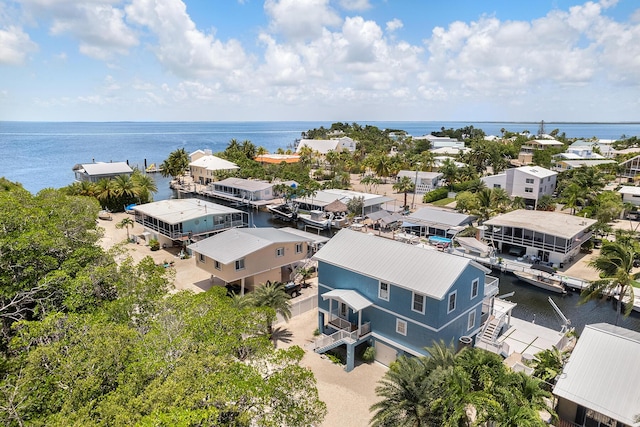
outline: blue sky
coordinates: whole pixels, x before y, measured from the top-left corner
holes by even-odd
[[[216,121],[295,120],[343,121],[388,120],[427,121],[640,121],[640,4],[635,0],[568,1],[459,0],[439,1],[385,0],[0,0],[0,120],[65,121]]]

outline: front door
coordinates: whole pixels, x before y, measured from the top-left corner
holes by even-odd
[[[339,313],[339,317],[343,319],[348,320],[348,308],[346,304],[341,302],[340,301]]]

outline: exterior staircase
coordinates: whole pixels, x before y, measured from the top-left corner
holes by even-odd
[[[342,344],[350,344],[355,342],[355,336],[357,333],[341,330],[330,335],[326,335],[319,338],[315,341],[315,346],[314,351],[317,353],[323,353],[336,347],[340,346]]]
[[[489,321],[488,321],[480,337],[480,340],[490,343],[494,343],[496,340],[500,331],[502,323],[501,318],[493,318]]]

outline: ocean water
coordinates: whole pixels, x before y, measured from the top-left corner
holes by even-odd
[[[293,146],[295,140],[305,131],[323,126],[329,128],[332,122],[101,122],[97,123],[77,122],[0,122],[0,176],[22,183],[27,190],[35,192],[48,187],[58,188],[71,184],[74,179],[72,169],[75,164],[93,162],[128,161],[130,165],[142,168],[147,164],[163,162],[171,151],[182,147],[189,153],[199,149],[211,149],[214,153],[224,150],[231,139],[247,140],[272,152],[280,148],[286,149]],[[482,129],[489,135],[499,135],[502,128],[515,132],[527,130],[533,134],[537,133],[540,123],[462,122],[356,122],[361,125],[372,125],[380,128],[404,130],[417,137],[444,128],[458,128],[469,125]],[[619,139],[622,135],[631,136],[640,136],[640,123],[602,124],[562,123],[545,123],[545,130],[549,132],[557,128],[569,137],[584,138]],[[169,198],[171,193],[165,188],[168,180],[162,180],[156,175],[161,190],[155,199]]]

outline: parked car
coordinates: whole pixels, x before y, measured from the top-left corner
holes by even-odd
[[[284,289],[287,294],[292,298],[296,297],[300,295],[301,295],[301,288],[302,288],[301,284],[293,282],[288,282],[290,283],[285,284]]]

